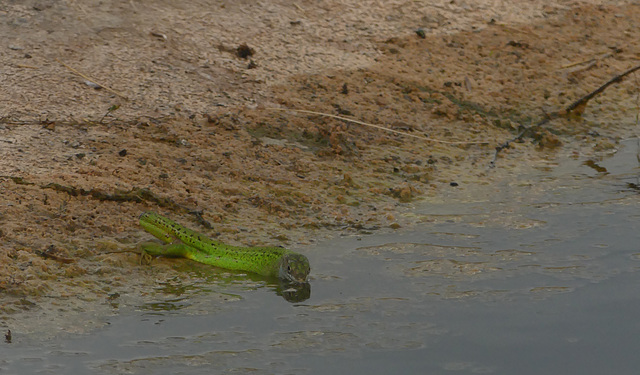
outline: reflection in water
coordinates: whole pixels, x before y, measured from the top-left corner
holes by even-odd
[[[171,300],[156,302],[147,303],[141,306],[141,310],[158,311],[174,311],[183,309],[189,306],[189,304],[180,299],[181,300]]]
[[[276,294],[281,296],[287,301],[292,303],[301,302],[306,300],[310,298],[311,294],[311,290],[310,283],[292,283],[284,281],[281,281],[276,289]]]
[[[310,298],[311,288],[309,283],[295,283],[275,278],[271,278],[249,273],[234,272],[189,261],[185,261],[175,267],[176,270],[189,276],[187,277],[176,276],[159,282],[154,294],[159,299],[142,305],[142,310],[165,311],[174,311],[192,307],[193,298],[200,295],[215,295],[225,301],[242,299],[241,294],[244,291],[258,290],[264,288],[271,290],[277,295],[292,303],[302,302]]]
[[[627,189],[630,190],[637,192],[640,192],[640,185],[639,183],[631,182],[627,182],[626,185]]]
[[[583,162],[583,165],[587,166],[599,173],[606,174],[608,173],[608,170],[604,167],[601,166],[594,161],[590,159]]]

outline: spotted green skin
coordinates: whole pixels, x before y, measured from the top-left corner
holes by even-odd
[[[184,257],[202,263],[226,269],[247,271],[266,276],[277,277],[288,281],[300,283],[306,282],[310,271],[310,266],[308,260],[305,256],[280,247],[245,247],[228,245],[218,241],[214,241],[202,234],[191,230],[171,220],[153,212],[145,212],[139,217],[140,225],[148,232],[165,243],[164,245],[153,242],[146,242],[140,245],[145,252],[154,255],[174,257]]]

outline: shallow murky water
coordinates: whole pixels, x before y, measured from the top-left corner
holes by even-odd
[[[102,318],[105,326],[86,335],[65,335],[43,340],[28,336],[4,345],[0,355],[0,373],[206,374],[211,373],[339,373],[372,374],[404,373],[589,374],[632,374],[640,367],[636,344],[640,335],[640,300],[635,289],[640,283],[640,262],[638,194],[640,185],[636,143],[630,142],[615,155],[598,161],[566,159],[556,168],[524,175],[498,186],[471,188],[473,195],[454,188],[446,201],[426,204],[412,213],[422,223],[412,231],[359,237],[346,237],[305,249],[313,265],[310,299],[291,304],[275,293],[276,286],[236,276],[222,283],[218,273],[207,274],[206,268],[193,268],[202,275],[198,284],[167,286],[166,298],[154,303],[137,306],[114,301],[114,315]],[[228,296],[226,303],[221,303],[220,294]],[[214,290],[217,298],[207,298]]]

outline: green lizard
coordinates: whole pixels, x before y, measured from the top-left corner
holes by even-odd
[[[305,256],[280,247],[250,247],[232,246],[210,239],[204,235],[189,229],[169,219],[152,212],[145,212],[139,217],[140,224],[145,230],[165,243],[146,242],[139,245],[143,251],[149,254],[173,257],[182,257],[206,264],[226,269],[247,271],[266,276],[278,277],[284,280],[297,283],[306,283],[310,270],[310,266],[308,260]]]

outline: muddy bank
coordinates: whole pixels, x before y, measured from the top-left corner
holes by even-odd
[[[365,7],[334,7],[330,1],[315,9],[311,4],[289,5],[213,4],[217,19],[190,4],[178,8],[160,1],[148,6],[122,2],[107,10],[96,3],[42,3],[5,5],[1,33],[11,36],[8,50],[0,58],[6,68],[1,129],[0,208],[3,319],[12,320],[13,313],[28,310],[44,316],[83,312],[98,304],[109,310],[113,296],[132,295],[131,305],[155,296],[157,283],[196,277],[180,268],[182,262],[159,260],[151,267],[139,265],[136,254],[122,253],[148,237],[136,224],[138,214],[153,209],[221,240],[245,245],[274,244],[300,249],[314,240],[339,233],[368,233],[410,226],[413,218],[401,214],[426,197],[436,199],[451,189],[468,189],[516,174],[522,168],[551,163],[558,148],[585,155],[611,151],[620,137],[629,136],[637,113],[637,84],[633,78],[612,87],[591,102],[581,117],[557,120],[501,153],[496,169],[488,169],[496,145],[513,136],[517,129],[565,106],[617,74],[637,64],[640,35],[634,21],[640,17],[640,7],[631,4],[555,6],[536,1],[527,12],[507,7],[444,5],[421,9],[413,2],[402,10],[394,4]],[[275,110],[271,108],[307,109],[346,117],[433,139],[425,141],[322,116]],[[96,89],[60,61],[112,89]],[[271,38],[245,28],[257,20],[261,28],[274,31]],[[247,58],[238,55],[237,48],[245,42],[254,52]],[[366,27],[367,18],[387,17]],[[68,23],[53,22],[63,15]]]

